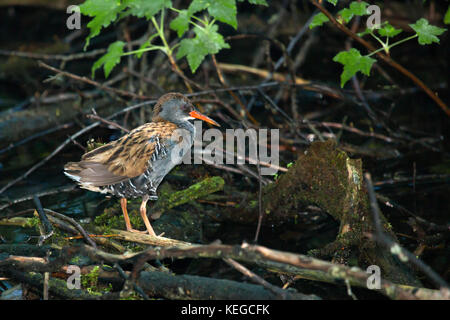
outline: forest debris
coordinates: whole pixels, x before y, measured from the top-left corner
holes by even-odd
[[[189,275],[172,275],[165,272],[141,272],[138,283],[144,290],[148,294],[152,296],[162,296],[168,299],[174,299],[193,300],[197,299],[222,300],[249,300],[266,300],[279,299],[279,296],[259,285],[238,282],[225,279],[218,279]],[[294,292],[286,291],[286,295],[287,299],[304,300],[319,300],[320,298],[315,295],[310,295]]]
[[[31,261],[26,257],[10,256],[0,259],[0,269],[12,274],[15,278],[38,287],[42,285],[42,276],[38,274],[24,273],[17,271],[32,266],[32,271],[45,272],[57,272],[76,256],[89,257],[91,261],[115,263],[130,263],[134,264],[132,275],[137,276],[140,269],[145,265],[148,260],[171,258],[179,259],[190,258],[206,258],[221,259],[228,258],[257,265],[266,269],[293,275],[309,275],[309,278],[318,281],[325,281],[343,285],[343,280],[347,280],[352,286],[367,287],[367,280],[370,274],[356,267],[350,267],[321,260],[299,254],[274,250],[262,246],[245,244],[239,245],[226,245],[216,244],[166,248],[162,247],[150,248],[139,253],[118,255],[108,253],[90,246],[84,245],[65,247],[56,258],[50,260],[35,258]],[[434,290],[417,287],[411,287],[401,286],[384,279],[384,272],[381,281],[381,293],[393,299],[450,299],[447,291]],[[142,283],[139,276],[139,286],[145,288],[149,284]],[[51,283],[50,290],[59,289]],[[87,297],[81,291],[82,297],[73,297],[78,298]],[[60,293],[65,297],[65,292]]]
[[[154,237],[148,234],[143,234],[131,232],[126,231],[117,229],[111,229],[112,232],[117,233],[117,239],[131,242],[163,247],[168,246],[173,246],[182,247],[194,245],[187,242],[181,241],[174,239],[166,238],[161,236],[157,237]]]
[[[291,218],[295,218],[302,207],[309,205],[316,205],[340,222],[339,233],[336,240],[322,248],[310,251],[310,253],[318,257],[333,257],[334,262],[348,264],[350,258],[357,253],[359,265],[378,265],[387,278],[398,283],[413,285],[421,285],[410,270],[397,260],[388,252],[366,237],[374,231],[367,193],[363,185],[362,163],[361,159],[350,159],[344,151],[338,150],[335,140],[329,140],[325,142],[315,142],[297,160],[290,168],[288,172],[282,175],[274,182],[264,187],[263,192],[263,209],[265,213],[263,224],[278,224],[285,223]],[[257,193],[252,198],[246,201],[247,205],[239,205],[242,209],[236,215],[236,207],[227,211],[227,218],[234,220],[256,223],[258,216]],[[391,226],[383,215],[383,231],[388,234],[395,240],[396,238]]]
[[[366,191],[363,186],[362,163],[360,159],[350,159],[345,152],[338,150],[335,141],[329,140],[325,142],[316,142],[300,157],[287,173],[279,178],[276,183],[270,185],[265,188],[264,207],[269,216],[274,212],[285,217],[297,212],[299,204],[313,204],[320,207],[340,222],[339,234],[336,240],[323,248],[311,252],[319,256],[333,256],[335,261],[347,264],[353,248],[358,248],[360,265],[369,264],[378,265],[388,278],[399,283],[419,285],[419,283],[410,270],[400,263],[391,255],[372,241],[367,239],[366,234],[372,234],[374,230]],[[396,238],[391,226],[382,215],[383,231],[388,234],[395,240]]]

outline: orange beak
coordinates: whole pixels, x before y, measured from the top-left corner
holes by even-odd
[[[202,114],[197,111],[193,110],[195,111],[191,111],[189,114],[191,117],[205,121],[213,125],[217,126],[221,127],[220,126],[217,122],[210,118]]]

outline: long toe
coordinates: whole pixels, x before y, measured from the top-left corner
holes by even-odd
[[[126,230],[129,232],[144,234],[146,234],[149,232],[145,230],[143,231],[138,230],[134,229],[131,228],[131,229]]]

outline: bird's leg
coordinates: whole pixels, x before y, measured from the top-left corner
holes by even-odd
[[[149,196],[147,195],[143,197],[140,209],[141,216],[143,220],[149,234],[156,237],[156,235],[148,219],[146,212],[146,206],[148,199],[149,201]]]
[[[125,198],[121,198],[120,202],[121,204],[122,211],[124,218],[126,226],[127,231],[129,231],[132,229],[131,226],[131,225],[127,210],[127,199]]]
[[[145,233],[145,231],[141,232],[143,231],[136,230],[131,227],[131,225],[127,210],[127,199],[125,198],[121,198],[120,202],[126,226],[126,228],[128,232]]]

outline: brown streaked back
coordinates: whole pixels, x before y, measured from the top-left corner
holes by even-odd
[[[133,130],[129,133],[121,138],[89,152],[82,156],[82,161],[78,162],[71,162],[65,165],[65,170],[67,175],[81,184],[85,184],[95,186],[102,186],[114,184],[143,174],[151,162],[152,156],[157,147],[158,140],[161,145],[167,144],[173,133],[178,127],[173,123],[166,121],[159,121],[145,124]],[[156,141],[155,137],[159,137]]]

